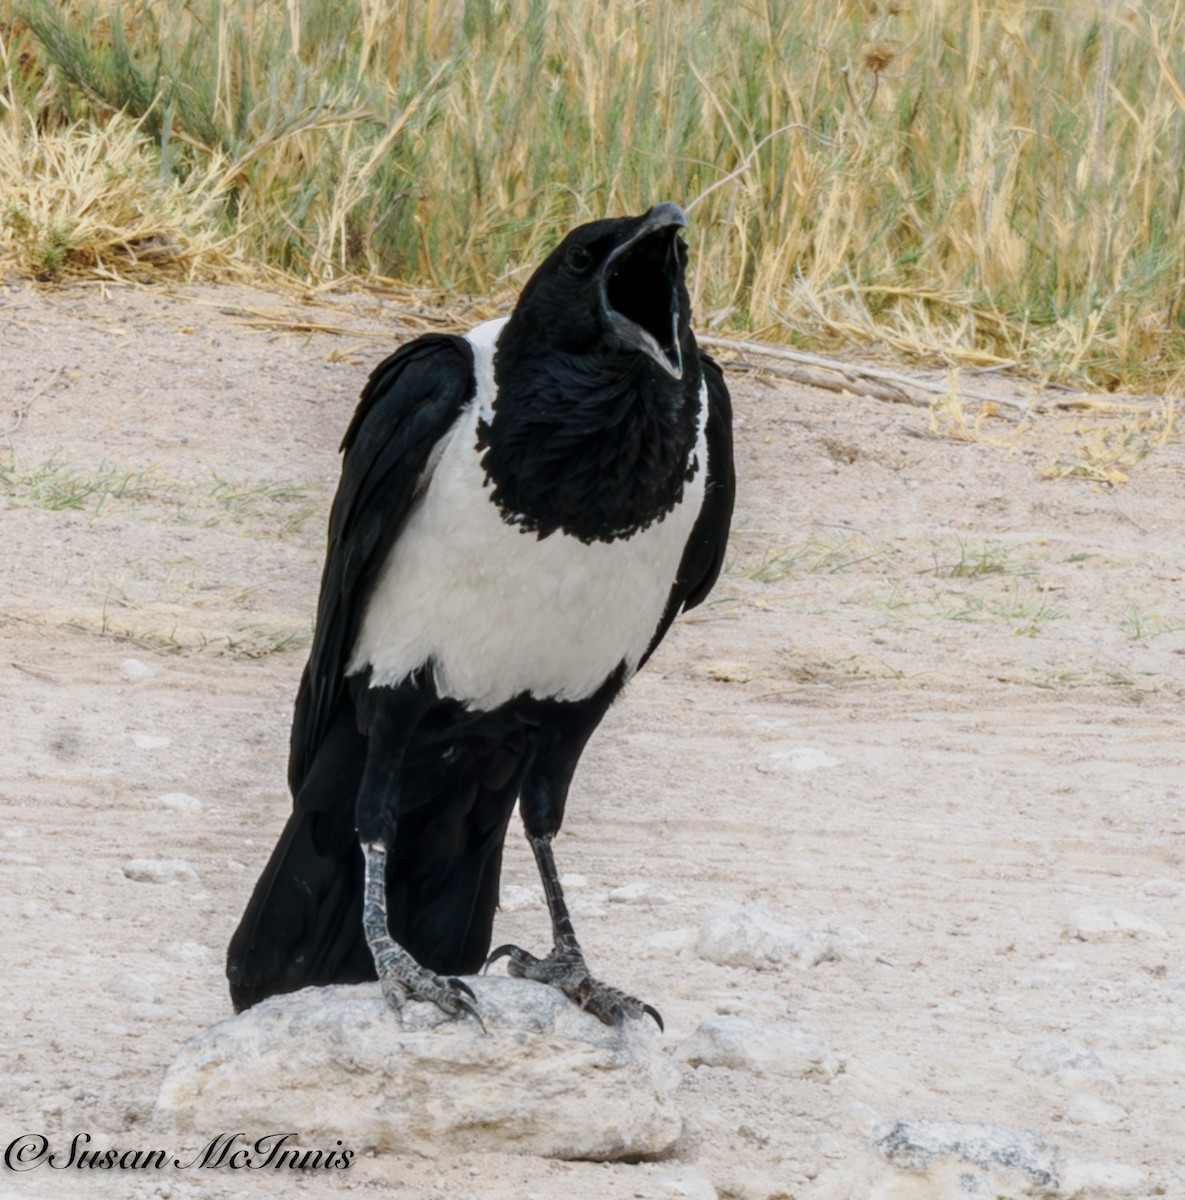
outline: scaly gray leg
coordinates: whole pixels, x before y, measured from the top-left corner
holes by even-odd
[[[374,960],[382,991],[389,1005],[399,1014],[407,997],[431,1001],[447,1013],[454,1014],[464,1011],[475,1017],[484,1029],[484,1024],[471,1001],[475,999],[473,991],[459,979],[452,977],[443,978],[421,966],[410,953],[392,939],[387,928],[386,879],[387,847],[381,842],[370,842],[362,845],[365,866],[363,918],[364,934]]]
[[[528,836],[539,869],[553,929],[554,948],[546,958],[541,959],[516,946],[504,945],[493,951],[486,960],[486,967],[501,957],[508,957],[508,970],[511,975],[547,983],[560,989],[580,1006],[607,1024],[621,1024],[627,1015],[631,1017],[651,1016],[661,1030],[664,1026],[661,1016],[653,1007],[592,977],[589,972],[575,934],[562,892],[551,846],[551,836]]]

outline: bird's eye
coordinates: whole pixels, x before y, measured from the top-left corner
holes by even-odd
[[[570,248],[567,254],[567,262],[575,271],[583,273],[589,269],[592,264],[592,255],[582,246],[577,245]]]

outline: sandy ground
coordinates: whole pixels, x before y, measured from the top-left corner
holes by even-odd
[[[1079,442],[1073,416],[1045,416],[1007,446],[934,437],[926,410],[811,390],[733,373],[740,493],[731,561],[712,602],[681,623],[602,726],[583,761],[557,850],[593,969],[662,1009],[671,1050],[714,1014],[793,1019],[826,1039],[845,1067],[830,1083],[688,1068],[680,1097],[686,1128],[673,1161],[609,1166],[470,1154],[454,1160],[362,1159],[346,1173],[296,1180],[175,1172],[167,1180],[0,1173],[0,1195],[222,1196],[360,1190],[414,1197],[673,1197],[703,1176],[725,1197],[799,1197],[845,1153],[844,1133],[877,1117],[957,1119],[1039,1131],[1072,1153],[1118,1160],[1147,1171],[1150,1194],[1185,1198],[1185,816],[1185,544],[1185,451],[1179,436],[1148,455],[1119,489],[1044,474]],[[4,934],[0,1143],[41,1131],[58,1147],[79,1131],[118,1148],[155,1146],[149,1120],[163,1072],[187,1037],[229,1014],[223,950],[290,803],[283,787],[288,721],[309,635],[339,439],[369,367],[419,323],[392,301],[349,295],[308,303],[242,289],[35,288],[13,281],[0,289],[0,495],[4,548],[0,577],[0,905]],[[696,929],[711,913],[749,903],[840,937],[838,961],[768,972],[726,967],[647,943],[653,934]],[[1072,1119],[1071,1087],[1019,1069],[1025,1048],[1052,1039],[1091,1044],[1115,1079],[1092,1089],[1123,1112],[1109,1124]],[[1064,932],[1082,906],[1112,906],[1158,925],[1144,936],[1082,941]],[[529,908],[501,914],[494,937],[545,948],[546,913]],[[642,878],[661,882],[672,898],[661,906],[608,903],[609,890]],[[535,883],[524,840],[511,836],[504,881]],[[175,860],[171,882],[137,881],[124,868],[134,859]],[[983,432],[1002,442],[1011,425],[989,420]]]

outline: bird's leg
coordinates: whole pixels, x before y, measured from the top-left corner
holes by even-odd
[[[420,965],[413,956],[390,936],[387,920],[386,887],[387,848],[384,841],[362,843],[365,867],[364,883],[363,928],[384,996],[391,1007],[399,1014],[407,997],[431,1001],[447,1013],[454,1014],[465,1011],[482,1021],[473,1004],[474,992],[459,978],[442,978]]]
[[[663,1024],[660,1014],[651,1006],[592,977],[588,970],[573,928],[559,880],[551,845],[551,835],[528,836],[538,866],[552,925],[554,948],[546,958],[540,959],[517,946],[503,945],[487,958],[487,966],[500,957],[508,957],[508,970],[511,975],[547,983],[560,989],[580,1006],[607,1024],[620,1024],[627,1015],[632,1017],[651,1016],[662,1030]]]
[[[391,937],[388,921],[387,890],[387,856],[397,820],[399,773],[411,729],[427,706],[417,688],[371,689],[367,698],[368,754],[356,806],[355,823],[364,858],[363,930],[386,1002],[399,1014],[407,997],[431,1001],[448,1014],[466,1012],[482,1021],[473,1003],[473,990],[457,978],[439,976],[419,964],[414,957]]]

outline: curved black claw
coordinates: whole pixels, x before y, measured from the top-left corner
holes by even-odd
[[[404,1003],[410,999],[433,1003],[448,1016],[457,1016],[465,1012],[476,1019],[484,1032],[488,1032],[476,1007],[476,995],[464,981],[455,977],[441,977],[417,965],[410,958],[383,964],[379,969],[380,982],[385,999],[401,1022]]]
[[[493,951],[488,955],[483,965],[482,970],[483,974],[487,973],[491,964],[501,958],[509,956],[514,952],[525,953],[515,946],[510,944],[504,944]]]
[[[468,1014],[474,1018],[482,1029],[483,1034],[488,1035],[488,1030],[484,1024],[482,1018],[475,1005],[466,1000],[458,998],[457,1003],[460,1010]]]
[[[472,989],[459,978],[455,977],[449,977],[448,980],[452,987],[463,992],[473,1000],[476,1000],[476,996]]]
[[[547,958],[541,959],[517,946],[507,944],[499,947],[488,956],[484,969],[499,958],[509,958],[508,973],[514,977],[525,978],[548,984],[561,990],[580,1007],[608,1025],[621,1025],[627,1016],[637,1018],[647,1015],[653,1019],[661,1031],[665,1031],[663,1020],[657,1010],[635,998],[592,977],[578,948],[568,947],[553,950]]]

